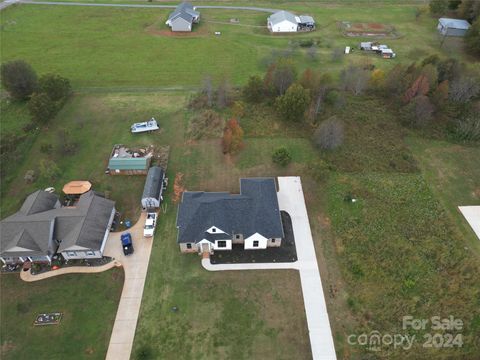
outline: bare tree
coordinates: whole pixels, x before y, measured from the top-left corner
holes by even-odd
[[[343,123],[334,116],[333,116],[321,123],[321,124],[317,129],[314,134],[314,141],[316,145],[325,150],[332,150],[338,147],[343,143],[344,135],[344,130]]]
[[[348,68],[342,71],[341,76],[342,87],[346,90],[349,91],[355,95],[359,95],[363,93],[366,88],[367,88],[370,77],[370,73],[369,71],[357,66],[350,65]]]
[[[432,120],[432,116],[434,111],[434,107],[427,96],[423,95],[420,95],[412,99],[411,103],[404,107],[402,111],[403,116],[406,122],[410,125],[418,128],[425,127]]]
[[[204,77],[202,87],[202,93],[204,93],[207,97],[207,103],[210,108],[213,104],[213,89],[212,80],[210,76],[208,75]]]
[[[220,83],[217,90],[217,98],[216,103],[217,107],[221,109],[226,107],[228,105],[229,101],[229,85],[226,79],[223,79]]]
[[[276,64],[273,73],[273,80],[272,78],[273,85],[278,95],[283,95],[286,91],[293,83],[296,79],[297,75],[296,70],[293,63],[290,59],[280,59]]]
[[[477,96],[480,92],[480,83],[479,79],[473,76],[464,75],[451,81],[449,89],[449,98],[454,101],[464,103]]]

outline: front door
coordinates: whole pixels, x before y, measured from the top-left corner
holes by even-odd
[[[206,243],[202,243],[201,250],[202,253],[210,253],[210,244]]]

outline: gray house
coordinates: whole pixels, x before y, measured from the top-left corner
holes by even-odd
[[[440,18],[438,24],[437,29],[441,35],[446,36],[464,36],[467,31],[470,27],[470,24],[466,20],[446,18]]]
[[[230,194],[226,192],[184,192],[177,216],[177,227],[179,231],[177,241],[181,252],[213,253],[214,251],[231,250],[234,244],[242,245],[245,250],[265,249],[269,247],[279,247],[284,236],[283,227],[279,207],[275,182],[273,178],[249,178],[240,180],[240,194]]]
[[[103,198],[90,191],[83,194],[76,205],[71,207],[61,207],[57,196],[43,191],[36,191],[28,196],[18,212],[0,221],[0,260],[6,264],[22,263],[26,261],[50,263],[52,255],[58,252],[66,259],[78,259],[99,258],[103,256],[103,252],[115,212],[114,202]]]
[[[154,166],[149,169],[147,176],[141,201],[142,207],[145,210],[156,208],[159,208],[162,200],[163,181],[165,176],[164,172],[162,168],[157,166]]]
[[[187,2],[183,2],[178,5],[174,11],[170,14],[166,24],[171,27],[171,30],[175,32],[188,32],[192,31],[192,24],[200,22],[200,13],[196,11],[192,4]]]

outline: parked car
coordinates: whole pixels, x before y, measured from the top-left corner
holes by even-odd
[[[150,212],[146,214],[148,215],[147,216],[144,227],[144,237],[152,237],[154,234],[156,224],[156,220],[157,214],[154,212]]]
[[[121,235],[121,241],[124,255],[128,255],[133,254],[134,250],[133,245],[131,234],[127,232]]]
[[[145,122],[135,123],[131,126],[131,132],[134,133],[138,133],[154,131],[159,129],[156,119],[152,117],[149,121]]]

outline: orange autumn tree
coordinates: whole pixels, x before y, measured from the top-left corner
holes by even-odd
[[[183,182],[183,173],[177,173],[175,177],[173,189],[173,197],[172,199],[174,203],[178,203],[180,200],[185,189]]]
[[[428,78],[424,75],[423,74],[419,76],[407,90],[405,93],[404,98],[405,103],[409,103],[414,97],[423,95],[427,95],[430,89],[430,86]]]
[[[243,130],[240,126],[238,122],[234,117],[228,121],[223,134],[222,142],[223,154],[234,154],[240,151],[243,146]]]

